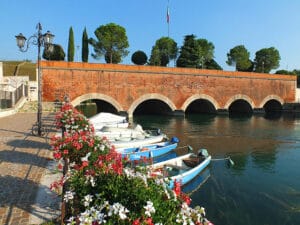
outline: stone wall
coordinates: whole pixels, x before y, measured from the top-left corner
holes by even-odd
[[[296,90],[296,77],[287,75],[264,74],[248,72],[239,72],[182,68],[174,68],[143,66],[108,64],[98,64],[67,62],[44,61],[41,63],[43,76],[43,97],[44,101],[54,102],[56,99],[62,100],[65,95],[69,96],[71,101],[76,104],[82,101],[93,98],[105,100],[113,105],[120,111],[133,112],[136,107],[145,100],[152,99],[157,99],[162,101],[169,105],[172,110],[185,110],[192,101],[199,99],[205,99],[212,103],[217,110],[222,109],[228,109],[231,103],[239,99],[247,101],[253,109],[258,108],[262,108],[267,101],[274,99],[282,104],[295,102]]]

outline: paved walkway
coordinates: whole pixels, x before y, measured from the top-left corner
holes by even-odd
[[[49,140],[52,135],[56,132],[54,125],[54,114],[43,114],[43,123],[49,132],[45,137],[36,137],[31,135],[31,128],[36,120],[36,113],[18,113],[11,116],[0,118],[0,225],[17,225],[38,224],[56,217],[60,214],[60,199],[53,193],[49,189],[49,184],[60,174],[53,174],[55,165],[52,159],[52,153],[50,149]]]

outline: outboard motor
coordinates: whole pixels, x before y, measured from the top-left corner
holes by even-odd
[[[206,159],[209,155],[207,150],[205,149],[199,149],[198,152],[198,157],[204,159]]]
[[[175,136],[174,135],[171,139],[171,143],[179,143],[179,139]]]

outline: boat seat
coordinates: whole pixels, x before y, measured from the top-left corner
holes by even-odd
[[[165,163],[164,168],[169,168],[167,167],[174,169],[181,170],[185,170],[188,168],[184,166],[180,166],[171,164],[166,164]]]
[[[183,162],[186,166],[194,168],[192,167],[194,167],[198,165],[203,161],[204,161],[204,159],[200,157],[190,157],[192,158],[184,159],[183,158]]]

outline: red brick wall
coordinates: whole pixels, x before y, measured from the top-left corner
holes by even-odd
[[[205,95],[209,96],[216,101],[222,110],[231,99],[235,99],[241,96],[245,96],[252,101],[254,108],[259,108],[264,99],[270,96],[276,96],[283,100],[284,103],[294,102],[296,89],[296,76],[263,74],[256,73],[193,69],[183,68],[172,68],[143,66],[103,64],[78,63],[47,61],[41,63],[42,68],[43,84],[43,101],[53,101],[56,99],[62,100],[65,94],[69,95],[71,101],[85,94],[92,93],[98,93],[110,97],[118,102],[124,111],[128,110],[136,100],[148,94],[158,94],[167,98],[175,105],[176,109],[181,109],[188,98],[195,95]]]

